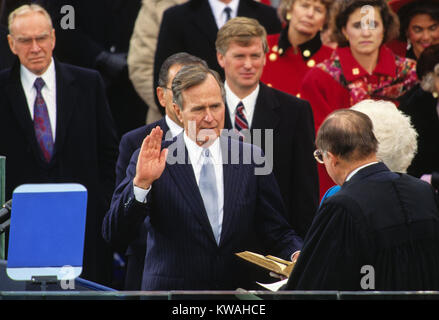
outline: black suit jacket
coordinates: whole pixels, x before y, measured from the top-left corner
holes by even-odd
[[[143,223],[136,232],[138,234],[127,247],[125,241],[113,244],[116,250],[125,253],[126,259],[126,271],[124,289],[132,291],[140,290],[146,249],[147,233],[147,227]],[[164,116],[163,118],[155,122],[133,130],[122,136],[119,146],[119,155],[116,166],[116,188],[125,177],[126,173],[131,157],[136,150],[140,148],[143,141],[153,128],[158,126],[164,131],[163,139],[169,129]]]
[[[0,71],[0,154],[6,156],[6,198],[10,200],[14,188],[25,183],[42,183],[75,182],[84,185],[88,191],[87,215],[83,269],[81,277],[104,284],[109,284],[111,273],[111,254],[108,246],[102,238],[100,232],[103,217],[109,205],[114,184],[114,170],[117,153],[117,138],[105,95],[102,80],[97,72],[61,63],[55,61],[57,109],[57,122],[53,157],[49,164],[44,161],[35,136],[34,128],[20,78],[20,63],[15,64],[13,68]]]
[[[439,218],[437,198],[431,186],[423,181],[405,174],[392,173],[382,162],[360,169],[349,181],[344,183],[339,192],[326,199],[322,204],[305,239],[303,248],[296,265],[288,281],[286,289],[293,290],[393,290],[437,290],[439,286],[439,275],[437,271],[439,260]]]
[[[169,8],[164,13],[160,28],[155,56],[154,67],[154,88],[156,88],[158,81],[158,76],[161,65],[170,55],[180,52],[187,52],[205,60],[210,68],[215,70],[224,78],[224,73],[217,61],[215,43],[218,30],[211,8],[207,0],[191,0],[186,3]],[[238,16],[243,16],[256,19],[266,28],[268,34],[280,33],[281,29],[281,23],[274,8],[257,2],[253,0],[240,0],[238,11]],[[160,111],[164,114],[164,109]]]
[[[318,206],[319,189],[316,163],[313,157],[315,134],[312,110],[308,102],[260,83],[260,90],[257,98],[250,131],[253,137],[259,129],[273,129],[273,145],[266,145],[265,139],[271,140],[262,136],[261,142],[254,139],[250,142],[262,147],[267,158],[271,152],[273,159],[273,171],[280,188],[286,208],[286,218],[293,228],[301,237],[305,237],[306,233],[310,226]],[[231,129],[232,125],[227,107],[226,110],[225,127]]]
[[[261,152],[259,148],[232,139],[220,138],[223,159],[224,195],[224,212],[220,243],[216,243],[196,180],[192,166],[188,161],[188,156],[182,133],[172,141],[164,141],[162,147],[169,147],[167,164],[160,178],[154,182],[148,195],[146,204],[137,202],[134,197],[132,180],[135,174],[138,151],[134,153],[124,181],[119,185],[114,194],[111,207],[104,220],[103,231],[104,237],[111,242],[129,241],[146,217],[150,217],[151,226],[148,230],[148,240],[142,284],[142,290],[203,290],[247,288],[256,286],[251,276],[255,267],[241,262],[234,254],[244,250],[263,253],[268,252],[288,260],[293,252],[301,247],[301,239],[289,226],[281,214],[283,207],[278,188],[272,175],[255,175],[256,164],[252,162],[243,162],[244,156],[257,152]],[[231,161],[231,150],[240,150],[238,163]]]

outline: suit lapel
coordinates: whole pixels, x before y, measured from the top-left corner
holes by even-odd
[[[254,113],[251,126],[251,130],[258,129],[275,129],[277,126],[280,120],[279,116],[276,110],[278,107],[277,100],[272,97],[272,93],[270,92],[269,88],[262,83],[260,83],[260,88],[256,102],[255,107]]]
[[[255,13],[255,11],[251,6],[253,5],[250,1],[246,0],[240,0],[239,3],[237,15],[239,16],[243,16],[256,19],[257,17]]]
[[[10,102],[10,106],[27,140],[28,140],[36,159],[38,159],[41,165],[46,166],[47,164],[43,159],[42,154],[40,148],[36,139],[33,121],[30,114],[28,104],[26,98],[25,93],[22,86],[20,76],[20,64],[17,62],[11,70],[10,79],[6,90],[7,98]]]
[[[211,239],[216,243],[215,239],[204,205],[199,188],[197,184],[192,165],[190,164],[188,152],[185,146],[183,137],[184,131],[175,139],[176,152],[184,152],[184,159],[178,159],[183,161],[178,161],[177,163],[166,166],[180,192],[196,218],[206,231]]]
[[[81,94],[75,84],[74,79],[70,72],[61,64],[55,61],[56,79],[56,90],[57,116],[56,135],[54,149],[54,155],[53,159],[56,159],[57,153],[61,152],[62,148],[63,147],[71,116],[76,107],[77,97]]]
[[[225,107],[225,116],[224,129],[229,129],[227,130],[233,129],[233,125],[231,121],[229,110],[229,109],[226,102]]]
[[[243,182],[241,178],[243,172],[240,168],[240,163],[236,164],[231,161],[231,150],[237,150],[237,148],[231,146],[231,144],[240,144],[237,140],[225,137],[220,137],[223,162],[223,182],[224,188],[223,193],[224,193],[223,216],[222,230],[220,244],[222,244],[227,238],[231,236],[231,232],[236,232],[236,228],[232,227],[234,218],[236,213],[235,206],[237,200],[240,195],[242,190],[241,186]],[[242,155],[242,148],[239,148],[239,154]]]

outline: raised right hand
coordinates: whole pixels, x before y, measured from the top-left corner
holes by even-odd
[[[168,149],[161,150],[163,132],[158,126],[151,131],[151,132],[143,141],[138,158],[136,169],[136,174],[133,181],[134,185],[143,189],[148,189],[154,181],[158,179],[164,171]]]

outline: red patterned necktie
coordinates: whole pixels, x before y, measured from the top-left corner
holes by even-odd
[[[45,84],[44,80],[41,78],[37,78],[34,83],[37,93],[34,105],[34,127],[37,140],[44,157],[47,162],[50,162],[53,152],[53,139],[49,116],[47,106],[42,95],[41,91]]]
[[[239,131],[246,129],[248,129],[248,123],[245,115],[243,111],[244,111],[244,106],[242,102],[243,101],[240,101],[236,108],[235,117],[235,128]]]

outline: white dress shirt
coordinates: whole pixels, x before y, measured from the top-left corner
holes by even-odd
[[[21,64],[20,70],[20,74],[21,82],[26,98],[31,117],[33,120],[34,116],[34,105],[37,93],[37,91],[34,85],[36,79],[40,77],[44,80],[45,84],[41,91],[43,97],[47,107],[52,132],[53,140],[55,143],[56,125],[56,79],[55,68],[53,58],[48,68],[45,73],[39,76],[33,73]]]
[[[251,128],[254,111],[260,87],[259,83],[254,91],[247,96],[243,99],[241,99],[234,94],[228,85],[226,80],[224,87],[226,92],[226,101],[230,116],[231,120],[232,126],[235,127],[235,121],[236,107],[241,100],[244,106],[243,111],[246,117],[248,124],[249,128]]]
[[[227,19],[227,18],[226,14],[224,10],[228,6],[231,10],[231,19],[237,16],[238,8],[239,4],[239,0],[233,0],[228,4],[226,4],[218,0],[208,0],[214,17],[219,30],[223,25],[224,25]]]

